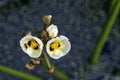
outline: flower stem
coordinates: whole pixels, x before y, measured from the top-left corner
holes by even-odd
[[[51,69],[52,66],[45,52],[42,53],[45,63],[46,61],[47,68],[50,69]]]
[[[0,71],[13,75],[27,80],[44,80],[42,78],[34,76],[30,74],[29,74],[19,71],[13,69],[5,66],[0,65]]]
[[[44,67],[45,67],[49,70],[53,68],[54,68],[54,72],[50,73],[52,74],[56,77],[60,79],[61,80],[69,80],[69,78],[65,72],[64,74],[64,72],[57,69],[51,64],[45,52],[42,53],[42,54],[44,61],[42,61]]]
[[[55,76],[60,79],[57,80],[61,79],[59,80],[70,80],[67,74],[62,71],[61,71],[57,69],[54,70],[56,71],[52,74]]]
[[[91,64],[96,64],[97,63],[101,52],[104,45],[106,41],[110,31],[112,27],[119,12],[120,6],[120,0],[116,0],[114,3],[114,5],[112,4],[110,5],[113,5],[112,8],[111,14],[109,15],[106,23],[104,28],[101,33],[100,36],[97,41],[92,53],[90,57],[90,60],[89,60]]]
[[[116,1],[118,0],[111,0],[111,3],[108,13],[110,15],[112,11],[113,10],[115,5],[116,5]]]

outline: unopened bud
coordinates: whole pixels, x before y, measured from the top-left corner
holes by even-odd
[[[32,59],[30,60],[32,64],[36,65],[40,64],[40,59]]]
[[[33,70],[35,67],[35,65],[27,63],[25,66],[25,69],[29,70]]]
[[[50,25],[51,21],[52,15],[45,15],[42,19],[43,23],[47,25]]]

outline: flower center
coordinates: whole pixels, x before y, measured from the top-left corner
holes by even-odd
[[[39,44],[33,39],[29,41],[28,42],[28,46],[34,48],[32,49],[36,49],[37,51]]]
[[[52,51],[58,49],[60,47],[60,43],[57,41],[55,41],[51,43],[50,46],[50,50]]]

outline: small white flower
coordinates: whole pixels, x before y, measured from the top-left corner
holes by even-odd
[[[54,38],[48,41],[46,46],[46,50],[49,56],[54,59],[58,59],[62,57],[63,56],[64,56],[70,51],[71,47],[70,41],[69,41],[67,37],[61,35],[61,36]]]
[[[58,33],[58,29],[56,25],[52,24],[51,25],[47,27],[46,31],[47,31],[50,38],[52,38],[56,37]]]
[[[27,35],[20,40],[20,45],[23,51],[29,55],[29,56],[33,58],[37,58],[41,55],[43,47],[43,44],[41,40],[40,39],[29,34]]]

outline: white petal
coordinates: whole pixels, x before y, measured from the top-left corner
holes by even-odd
[[[39,50],[37,51],[33,50],[32,48],[28,48],[27,51],[29,54],[28,55],[33,58],[38,58],[41,54],[40,52],[39,54]]]
[[[56,25],[52,24],[49,26],[48,27],[46,30],[47,31],[50,38],[52,38],[56,37],[58,33],[58,29]]]
[[[71,45],[69,39],[67,37],[60,35],[61,40],[64,42],[63,47],[60,48],[62,49],[64,54],[63,55],[63,56],[67,54],[70,50],[71,49]]]
[[[20,45],[23,51],[29,55],[30,57],[35,58],[39,57],[41,55],[43,47],[43,45],[42,41],[38,38],[31,35],[27,35],[20,40]],[[35,40],[37,43],[39,45],[37,50],[33,49],[32,47],[28,46],[28,42],[31,40]]]
[[[49,56],[54,59],[58,59],[62,57],[63,56],[64,56],[70,51],[71,47],[71,46],[70,42],[67,37],[61,35],[61,36],[54,38],[48,41],[46,46],[46,50]],[[53,42],[57,41],[60,43],[60,47],[52,51],[51,49],[50,51],[50,46]]]
[[[62,57],[63,53],[59,50],[58,50],[54,53],[51,52],[50,54],[52,55],[49,55],[50,57],[54,59],[58,59]]]

